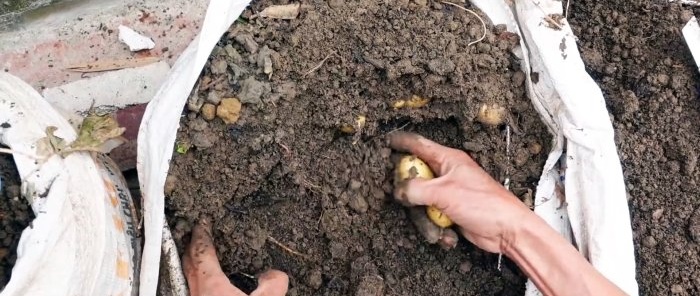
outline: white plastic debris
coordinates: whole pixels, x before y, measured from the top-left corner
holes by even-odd
[[[682,31],[685,40],[690,50],[696,64],[696,66],[700,67],[700,25],[697,20],[696,17],[692,17],[684,27]]]
[[[26,83],[8,73],[0,73],[0,120],[3,124],[0,130],[0,142],[15,151],[13,155],[22,183],[22,194],[29,202],[36,217],[30,226],[23,231],[17,250],[17,260],[13,268],[11,279],[0,295],[4,296],[19,295],[136,295],[139,277],[138,272],[141,250],[141,243],[137,231],[138,220],[129,191],[116,165],[107,157],[86,152],[76,152],[61,156],[51,151],[46,132],[47,127],[56,127],[55,135],[69,142],[76,140],[77,132],[51,105]]]
[[[149,49],[154,49],[155,45],[154,41],[150,38],[142,35],[130,28],[122,25],[119,25],[119,40],[129,46],[130,50],[134,52]]]

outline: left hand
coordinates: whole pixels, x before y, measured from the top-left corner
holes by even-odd
[[[246,294],[232,284],[221,269],[211,234],[211,225],[207,219],[202,219],[194,228],[192,232],[192,238],[190,243],[183,258],[183,267],[188,283],[191,296],[212,296],[217,295],[246,296]],[[258,288],[249,295],[252,296],[282,296],[287,293],[288,285],[288,276],[283,272],[276,270],[269,270],[258,277]]]

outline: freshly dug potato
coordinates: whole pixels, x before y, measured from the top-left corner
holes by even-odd
[[[401,158],[396,168],[396,176],[397,180],[401,181],[409,179],[418,178],[429,180],[435,178],[433,173],[427,164],[417,157],[413,155],[409,155]],[[432,206],[427,206],[426,211],[427,215],[433,223],[440,227],[445,228],[450,227],[453,223],[447,216],[438,209]]]
[[[497,104],[483,104],[480,109],[477,118],[478,121],[486,125],[493,126],[497,126],[502,124],[505,120],[506,115],[506,111],[504,107],[502,107]]]

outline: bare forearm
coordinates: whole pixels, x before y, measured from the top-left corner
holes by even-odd
[[[532,213],[525,214],[522,221],[510,235],[510,242],[504,247],[506,255],[518,264],[544,295],[626,295],[622,291],[593,268],[575,248],[541,219]]]

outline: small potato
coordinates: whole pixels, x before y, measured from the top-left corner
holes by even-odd
[[[396,176],[397,180],[401,181],[409,179],[418,178],[429,180],[435,178],[433,173],[427,164],[417,157],[413,155],[409,155],[401,158],[396,168]],[[450,227],[453,223],[446,215],[436,208],[432,206],[427,206],[426,211],[427,215],[434,224],[442,228]]]
[[[502,124],[505,120],[506,115],[506,111],[504,107],[502,107],[497,104],[483,104],[480,109],[477,118],[478,121],[486,125],[493,126],[497,126]]]

